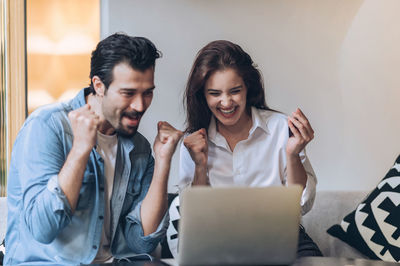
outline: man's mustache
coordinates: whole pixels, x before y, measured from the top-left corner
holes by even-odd
[[[144,113],[145,112],[130,111],[132,112],[124,112],[123,111],[122,116],[125,116],[131,119],[137,119],[141,117]]]

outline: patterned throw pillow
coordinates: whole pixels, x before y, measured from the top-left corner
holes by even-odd
[[[340,224],[333,225],[327,232],[331,235],[340,239],[358,250],[365,255],[372,259],[396,262],[400,262],[400,157],[399,155],[394,165],[374,190],[358,205],[356,209],[345,217]]]
[[[180,216],[179,202],[179,198],[178,194],[168,194],[168,204],[169,208],[168,210],[170,218],[169,225],[166,233],[166,237],[161,241],[161,258],[177,258],[178,246],[178,232]]]
[[[169,208],[170,222],[166,235],[169,249],[171,253],[174,258],[177,258],[178,248],[178,232],[180,216],[179,201],[179,196],[176,196],[171,203]]]

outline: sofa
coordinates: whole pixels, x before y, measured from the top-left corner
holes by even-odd
[[[6,230],[7,212],[6,197],[0,197],[0,244],[1,244],[5,236]]]
[[[4,246],[1,245],[5,236],[6,230],[7,212],[6,197],[0,197],[0,265],[2,265],[4,249]]]
[[[367,258],[348,245],[326,233],[327,229],[334,224],[340,223],[344,216],[353,210],[356,206],[367,194],[367,192],[359,191],[318,191],[316,197],[314,205],[311,211],[302,217],[302,223],[307,232],[320,248],[324,256],[334,257],[357,258]],[[4,239],[6,228],[7,209],[6,202],[6,198],[0,196],[0,242]]]
[[[355,249],[338,239],[330,235],[326,232],[328,228],[335,224],[340,224],[343,218],[348,214],[355,209],[358,204],[369,194],[365,191],[318,191],[316,197],[313,208],[307,214],[302,217],[302,224],[311,238],[316,242],[324,256],[330,257],[359,258],[368,258]]]

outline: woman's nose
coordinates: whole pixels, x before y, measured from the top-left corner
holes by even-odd
[[[231,104],[231,96],[229,95],[223,95],[221,101],[221,105],[224,107],[229,107]]]

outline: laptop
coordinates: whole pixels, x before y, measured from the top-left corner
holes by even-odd
[[[179,265],[289,265],[296,259],[300,218],[300,199],[302,191],[301,187],[297,185],[288,187],[271,187],[259,188],[237,187],[224,188],[196,187],[188,188],[182,192],[180,203],[181,219],[179,223],[179,236],[178,259]]]

